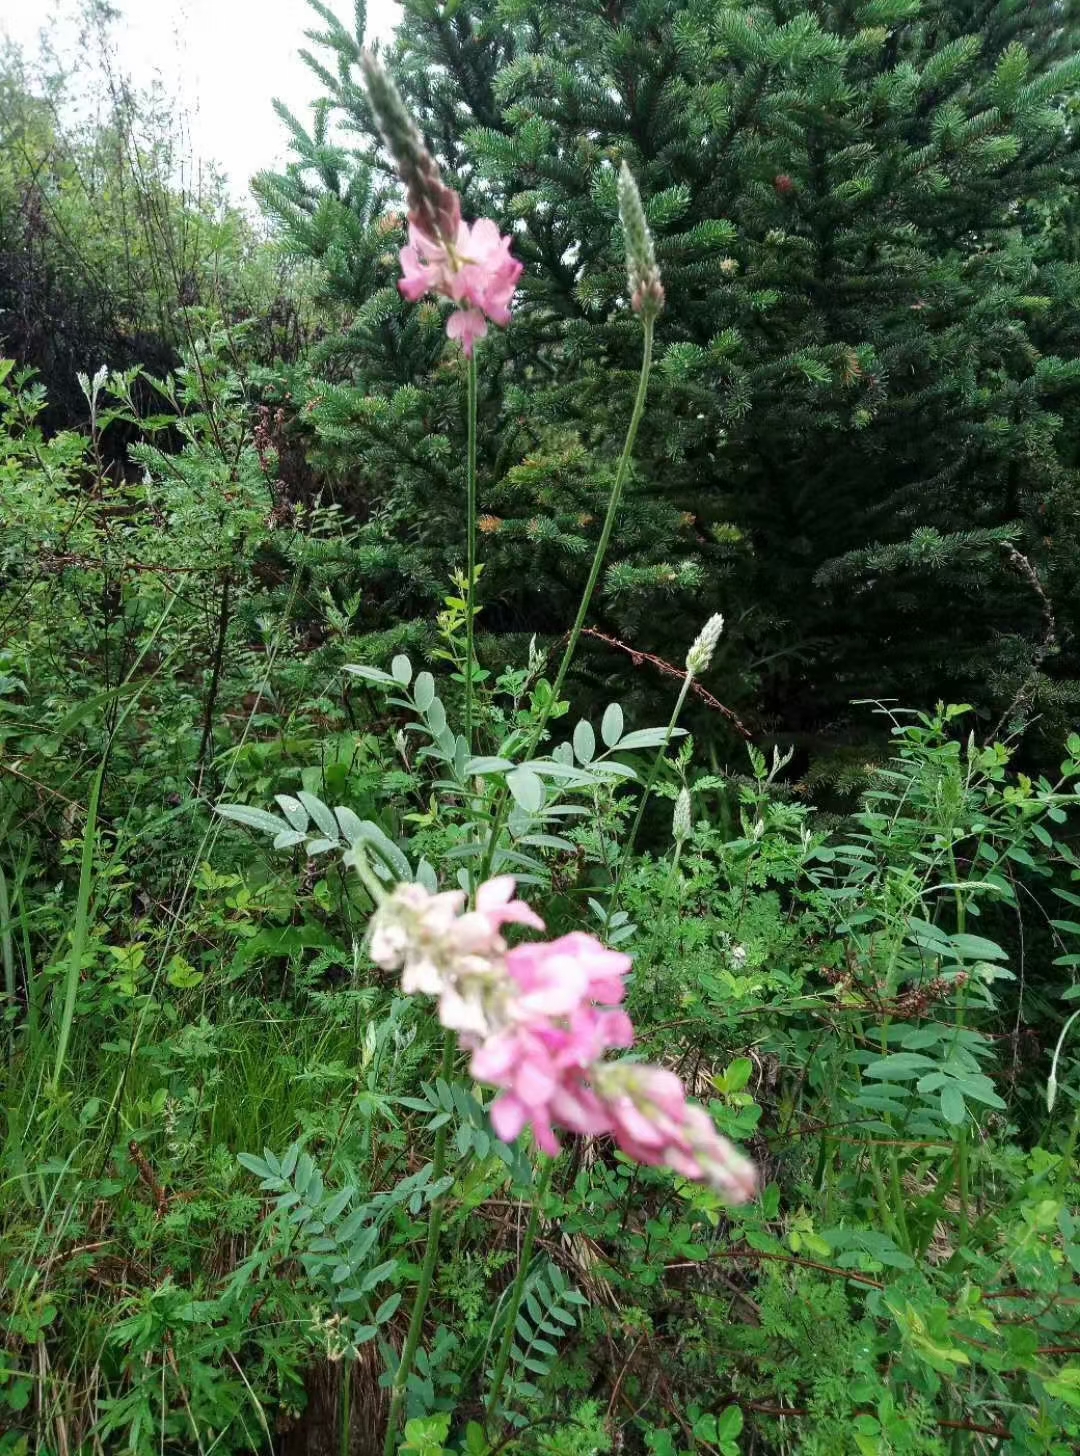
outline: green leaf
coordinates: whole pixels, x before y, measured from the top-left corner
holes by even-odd
[[[480,756],[470,758],[465,762],[464,771],[466,776],[474,777],[497,773],[506,773],[514,769],[513,761],[497,756]]]
[[[404,687],[408,686],[412,679],[412,667],[409,658],[403,654],[398,654],[393,659],[391,665],[392,680]]]
[[[232,804],[222,804],[215,807],[215,811],[219,816],[266,833],[276,835],[289,830],[288,824],[277,816],[264,810],[244,805]]]
[[[358,832],[352,842],[370,845],[398,878],[405,881],[412,880],[411,869],[407,858],[379,826],[370,820],[358,821]]]
[[[744,1425],[744,1417],[741,1408],[736,1405],[731,1405],[724,1410],[716,1422],[716,1438],[721,1441],[734,1439],[742,1432]]]
[[[384,685],[397,686],[397,680],[391,675],[377,668],[361,665],[346,665],[343,670],[351,675],[359,677],[364,680]]]
[[[938,1063],[931,1058],[917,1053],[899,1052],[886,1057],[871,1061],[864,1069],[864,1076],[885,1080],[912,1080],[931,1070],[936,1070]]]
[[[668,737],[669,730],[665,728],[635,730],[621,739],[618,746],[620,751],[625,751],[660,747]],[[676,728],[670,731],[670,738],[685,736],[686,729]]]
[[[966,1107],[963,1094],[959,1086],[954,1082],[948,1082],[942,1089],[940,1093],[940,1102],[942,1115],[946,1122],[953,1126],[961,1126],[965,1120],[966,1114]]]
[[[537,813],[544,805],[544,792],[542,780],[531,769],[522,766],[507,774],[507,784],[513,797],[520,807],[530,813]]]
[[[982,937],[965,933],[956,933],[949,938],[950,948],[962,958],[970,960],[1008,960],[1008,953],[994,942]]]
[[[338,838],[338,827],[331,809],[314,795],[302,790],[297,793],[297,797],[309,814],[312,820],[325,837],[336,842]]]
[[[716,1080],[717,1089],[728,1094],[741,1091],[746,1087],[753,1070],[753,1064],[750,1058],[738,1058],[732,1062]]]
[[[352,1198],[355,1192],[354,1187],[347,1187],[337,1193],[320,1213],[321,1218],[325,1224],[330,1225],[336,1221]]]
[[[601,737],[605,745],[609,748],[613,748],[620,740],[624,726],[624,715],[621,706],[617,703],[611,703],[605,710],[601,724]]]
[[[275,798],[291,828],[305,835],[309,822],[309,816],[304,806],[299,799],[287,794],[277,794]]]
[[[419,711],[426,714],[435,700],[435,682],[431,673],[424,671],[417,676],[413,691],[414,700]]]
[[[266,1163],[255,1155],[240,1152],[237,1156],[237,1161],[246,1169],[260,1179],[268,1179],[274,1176]]]
[[[581,765],[586,765],[592,762],[595,756],[596,744],[595,734],[591,724],[584,720],[577,723],[573,733],[573,747],[575,755]]]
[[[398,1263],[397,1259],[390,1259],[370,1270],[363,1279],[362,1286],[365,1292],[370,1292],[378,1284],[393,1276],[396,1271]]]
[[[374,1315],[376,1325],[382,1325],[393,1316],[402,1300],[401,1292],[395,1292],[380,1304]]]

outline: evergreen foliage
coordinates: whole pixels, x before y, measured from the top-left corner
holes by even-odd
[[[485,342],[481,357],[487,628],[556,632],[584,575],[610,480],[606,462],[630,412],[638,333],[627,304],[616,194],[618,164],[626,160],[642,186],[667,295],[651,404],[595,623],[677,661],[696,623],[719,607],[730,621],[720,694],[786,735],[843,737],[847,701],[857,696],[969,695],[993,720],[1072,701],[1077,502],[1074,431],[1063,423],[1080,387],[1075,318],[1080,271],[1049,239],[1069,231],[1065,201],[1077,169],[1071,100],[1080,75],[1070,6],[876,0],[864,5],[636,0],[626,4],[408,3],[389,62],[468,215],[491,215],[513,233],[527,271],[509,337]],[[363,556],[372,625],[440,597],[450,565],[460,561],[461,366],[446,352],[435,308],[406,305],[394,291],[402,223],[357,74],[365,17],[359,4],[350,29],[318,3],[310,62],[326,92],[310,133],[290,117],[296,160],[284,175],[261,177],[257,191],[296,254],[322,260],[326,292],[350,311],[349,328],[321,348],[310,383],[291,376],[324,467],[370,515]]]

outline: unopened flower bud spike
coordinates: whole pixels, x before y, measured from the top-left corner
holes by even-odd
[[[710,665],[724,625],[723,615],[717,613],[710,617],[701,630],[687,653],[686,666],[688,674],[698,678],[707,670]]]
[[[633,310],[647,320],[654,320],[663,309],[665,297],[653,242],[637,185],[627,165],[624,161],[620,169],[618,184],[619,211],[625,241],[628,282]]]

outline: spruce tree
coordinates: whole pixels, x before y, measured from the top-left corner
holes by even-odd
[[[990,719],[1069,702],[1076,591],[1075,401],[1080,384],[1074,321],[1080,275],[1066,246],[1068,193],[1078,169],[1070,108],[1080,75],[1071,7],[1055,3],[874,0],[862,5],[700,0],[627,0],[623,3],[409,0],[388,61],[469,216],[489,215],[511,230],[526,271],[512,329],[482,350],[488,629],[558,632],[582,580],[610,477],[609,459],[629,413],[639,334],[628,311],[615,190],[618,164],[628,162],[646,198],[669,303],[635,473],[597,612],[597,625],[676,661],[702,619],[717,608],[728,618],[719,694],[783,736],[841,737],[852,697],[972,698]],[[360,4],[352,30],[313,0],[324,24],[309,60],[326,90],[313,134],[293,122],[298,159],[286,176],[260,179],[261,195],[296,249],[325,259],[328,290],[351,311],[350,326],[317,361],[306,415],[326,467],[358,476],[370,519],[363,561],[390,611],[421,610],[460,555],[461,369],[444,346],[437,312],[405,304],[394,291],[401,216],[356,72],[365,18]],[[599,645],[592,662],[599,673],[624,671]]]

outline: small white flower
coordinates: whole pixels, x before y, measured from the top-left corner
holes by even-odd
[[[724,618],[718,613],[710,617],[698,635],[688,652],[686,659],[686,671],[693,676],[699,676],[707,670],[710,664],[724,625]]]

